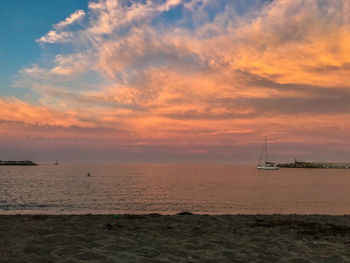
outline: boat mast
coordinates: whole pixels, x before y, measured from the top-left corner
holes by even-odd
[[[265,135],[265,141],[264,145],[265,151],[265,164],[266,164],[268,159],[267,146],[267,138]]]
[[[265,148],[265,143],[263,143],[260,153],[258,161],[258,165],[262,165],[261,162],[264,157],[263,156]]]

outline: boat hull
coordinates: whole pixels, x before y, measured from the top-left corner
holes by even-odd
[[[275,166],[265,166],[261,165],[260,167],[258,164],[257,169],[264,170],[279,170],[279,167]]]

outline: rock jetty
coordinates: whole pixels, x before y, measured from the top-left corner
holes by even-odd
[[[39,165],[33,162],[28,160],[20,161],[1,161],[0,159],[0,165],[5,165],[16,166],[14,165],[21,166],[30,166]]]
[[[321,162],[301,161],[296,161],[296,159],[294,163],[285,163],[279,164],[276,166],[283,168],[312,168],[331,169],[350,169],[350,163],[343,163]]]

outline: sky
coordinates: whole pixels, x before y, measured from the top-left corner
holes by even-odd
[[[350,162],[350,1],[345,0],[92,0],[0,0],[0,160],[29,159],[36,161],[89,162],[176,162],[256,164],[264,136],[268,136],[270,161],[283,162],[301,160]]]

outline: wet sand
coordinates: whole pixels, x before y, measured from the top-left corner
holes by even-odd
[[[333,263],[350,262],[350,216],[330,216],[312,215],[308,216],[294,215],[222,215],[218,216],[196,215],[121,215],[116,218],[110,215],[0,215],[0,262],[145,262],[288,262],[297,263],[316,262]]]

